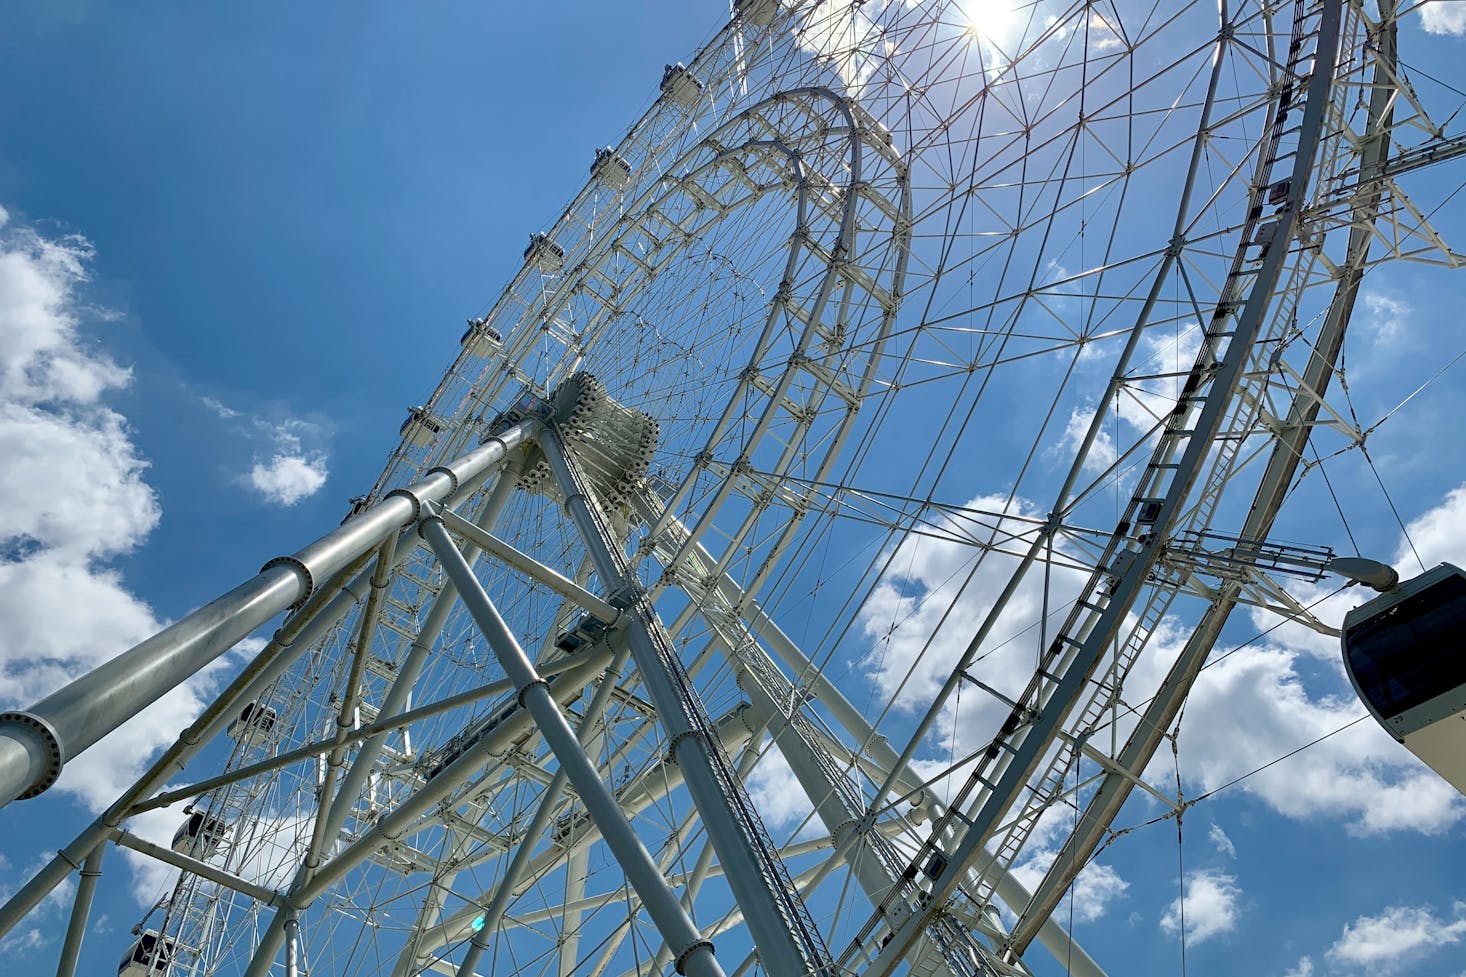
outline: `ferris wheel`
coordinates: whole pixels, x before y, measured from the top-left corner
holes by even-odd
[[[104,848],[122,845],[179,870],[125,950],[124,975],[690,974],[978,976],[1041,973],[1053,957],[1081,977],[1104,974],[1054,913],[1143,776],[1235,606],[1259,606],[1310,622],[1279,578],[1328,556],[1268,540],[1313,430],[1330,422],[1326,394],[1364,269],[1387,257],[1432,260],[1441,252],[1389,181],[1445,155],[1401,133],[1434,133],[1396,70],[1394,4],[1333,0],[1158,4],[807,3],[746,0],[702,51],[664,70],[655,102],[614,147],[587,147],[588,181],[555,222],[530,235],[521,266],[497,298],[469,320],[454,361],[427,400],[409,410],[386,468],[337,529],[108,667],[166,689],[283,609],[291,611],[267,646],[141,782],[0,911],[8,928],[77,866],[82,923]],[[68,758],[148,701],[143,691],[65,720],[66,689],[6,725],[18,746],[0,760],[10,797],[43,791]],[[134,835],[129,819],[170,806],[181,823],[170,846]],[[1040,869],[1027,862],[1038,831],[1054,851]],[[73,966],[83,926],[67,936],[61,967]]]

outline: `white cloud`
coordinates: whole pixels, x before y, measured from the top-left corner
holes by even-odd
[[[1283,815],[1298,819],[1321,817],[1343,820],[1351,833],[1373,834],[1406,829],[1434,835],[1446,831],[1466,814],[1466,801],[1451,786],[1425,768],[1371,720],[1351,724],[1364,709],[1342,684],[1337,695],[1310,695],[1295,667],[1296,653],[1273,647],[1247,647],[1204,670],[1193,688],[1181,727],[1180,744],[1183,776],[1200,782],[1205,790],[1217,789],[1306,744],[1332,733],[1294,761],[1284,761],[1247,777],[1238,786]]]
[[[1338,640],[1290,623],[1277,628],[1277,618],[1265,612],[1254,612],[1253,623],[1270,631],[1267,644],[1243,648],[1203,671],[1190,695],[1181,729],[1182,775],[1199,780],[1205,789],[1214,789],[1306,744],[1341,729],[1365,712],[1342,673]],[[1372,720],[1364,720],[1308,748],[1305,753],[1247,778],[1237,787],[1255,795],[1275,810],[1292,818],[1328,817],[1341,820],[1352,834],[1375,834],[1404,830],[1439,835],[1466,818],[1466,799],[1399,745]],[[1407,529],[1426,566],[1466,560],[1466,485],[1449,492],[1441,502],[1409,523]],[[1313,611],[1325,624],[1340,625],[1347,610],[1374,595],[1357,587],[1318,602]],[[1416,570],[1414,555],[1403,539],[1393,559],[1406,577]],[[1300,656],[1311,658],[1327,669],[1322,676],[1305,680],[1298,666]],[[1327,592],[1321,588],[1306,588],[1295,593],[1306,605]]]
[[[1419,554],[1420,560],[1428,570],[1441,562],[1466,563],[1466,484],[1449,492],[1440,504],[1408,523],[1407,530],[1413,549],[1403,540],[1395,556],[1395,566],[1401,570],[1402,577],[1408,577],[1418,570],[1415,554]]]
[[[323,487],[329,477],[328,454],[325,449],[326,431],[322,425],[298,418],[288,417],[282,420],[274,420],[232,408],[215,398],[204,396],[199,400],[207,410],[230,428],[236,440],[252,447],[255,456],[249,468],[238,481],[274,505],[292,506],[313,495]]]
[[[1373,972],[1392,972],[1419,961],[1442,947],[1453,946],[1466,941],[1466,902],[1455,902],[1451,919],[1438,917],[1430,907],[1391,906],[1376,916],[1362,916],[1345,926],[1340,938],[1326,953],[1331,963]]]
[[[0,943],[0,952],[8,956],[25,956],[49,944],[51,940],[44,935],[38,926],[15,930]]]
[[[1031,892],[1036,889],[1058,854],[1059,846],[1073,826],[1074,809],[1061,805],[1055,805],[1045,810],[1034,827],[1023,850],[1024,859],[1013,867],[1012,876]],[[1111,866],[1091,861],[1079,872],[1059,911],[1067,919],[1071,912],[1075,922],[1091,922],[1105,916],[1115,901],[1126,896],[1130,886]]]
[[[317,456],[276,454],[268,464],[256,463],[251,470],[249,480],[252,487],[268,500],[284,506],[291,506],[317,492],[324,484],[328,476],[325,458]]]
[[[837,2],[814,6],[806,15],[798,35],[801,46],[818,58],[827,59],[839,74],[842,81],[857,98],[877,67],[879,31],[870,11],[853,2]],[[884,4],[874,8],[874,16],[878,16]]]
[[[1181,934],[1184,927],[1186,940],[1195,944],[1234,930],[1237,921],[1241,892],[1234,877],[1210,869],[1193,875],[1185,885],[1184,896],[1175,899],[1160,920],[1161,929],[1173,935]]]
[[[15,928],[0,941],[0,956],[10,961],[30,956],[41,950],[58,942],[63,931],[76,886],[76,879],[68,877],[56,886],[24,920],[28,925]],[[32,860],[23,873],[7,873],[7,881],[0,884],[0,902],[7,900],[20,885],[39,871],[51,860],[48,854]],[[0,868],[9,869],[10,865],[0,865]]]
[[[150,610],[126,590],[119,577],[104,566],[103,558],[130,550],[151,532],[161,515],[154,494],[142,479],[146,466],[131,441],[125,418],[96,401],[100,391],[126,383],[129,375],[104,356],[88,351],[79,332],[76,291],[85,280],[91,246],[75,235],[47,240],[29,228],[13,227],[0,237],[0,448],[7,460],[0,473],[0,698],[24,706],[158,627]]]
[[[1235,858],[1237,854],[1236,847],[1225,831],[1218,825],[1214,823],[1210,826],[1208,837],[1218,852],[1230,858]]]
[[[0,403],[0,453],[7,461],[0,469],[0,497],[9,503],[0,509],[0,540],[29,540],[31,545],[59,554],[72,564],[130,550],[156,526],[160,513],[154,494],[141,478],[147,466],[137,454],[123,418],[111,410],[68,403],[60,409],[14,398]]]
[[[974,538],[1009,551],[1026,548],[1034,528],[1033,523],[1002,515],[982,519],[979,525],[948,520],[944,527],[955,539],[909,536],[898,545],[885,575],[860,611],[859,624],[872,645],[863,662],[874,687],[894,697],[896,709],[916,713],[928,708],[1016,567],[1014,557],[991,552],[981,565],[974,565],[980,548],[960,538]],[[1037,623],[1043,611],[1043,573],[1035,570],[1017,590],[976,656],[969,672],[1007,696],[1017,697],[1032,674],[1038,639]],[[942,737],[972,746],[987,741],[1010,709],[998,699],[969,686],[947,704]],[[1022,499],[1009,502],[999,495],[970,499],[967,509],[1032,517],[1037,511]],[[1061,569],[1054,572],[1052,583],[1056,591],[1078,590],[1079,574]],[[1065,595],[1051,597],[1050,615],[1064,610]],[[937,759],[947,761],[951,750],[941,749]]]
[[[1082,446],[1095,412],[1095,405],[1087,404],[1072,409],[1065,427],[1064,435],[1054,452],[1068,465]],[[1082,469],[1091,474],[1098,474],[1109,468],[1119,457],[1114,437],[1105,427],[1101,427],[1091,445]]]
[[[1400,298],[1377,292],[1370,292],[1363,295],[1364,312],[1363,321],[1366,333],[1371,336],[1375,343],[1382,343],[1401,339],[1404,333],[1406,319],[1413,310],[1409,304]]]
[[[1296,966],[1284,973],[1283,977],[1313,977],[1315,969],[1313,961],[1310,956],[1305,955],[1301,958]]]
[[[1431,0],[1422,4],[1419,9],[1422,25],[1428,33],[1466,37],[1466,4],[1458,0]]]
[[[1059,911],[1065,919],[1069,919],[1071,907],[1073,920],[1082,923],[1092,922],[1104,916],[1116,900],[1125,896],[1129,889],[1129,883],[1110,866],[1092,862],[1079,872]],[[1015,866],[1012,872],[1013,877],[1031,891],[1038,886],[1057,854],[1055,848],[1041,848],[1023,862]]]
[[[0,708],[24,708],[163,626],[105,560],[138,546],[157,525],[161,513],[154,493],[144,480],[147,465],[132,442],[126,419],[101,401],[104,393],[129,383],[131,375],[83,338],[82,319],[109,318],[85,307],[80,295],[92,246],[76,234],[47,238],[31,228],[14,225],[0,209],[0,214],[0,329],[0,450],[7,462],[0,469]],[[54,790],[73,795],[94,811],[103,807],[135,779],[152,756],[196,716],[216,679],[217,666],[201,673],[68,764]],[[138,829],[165,843],[176,823],[176,814],[160,812]]]
[[[817,824],[817,819],[810,817],[814,807],[786,759],[776,745],[769,743],[746,780],[747,788],[756,808],[768,826],[775,829],[791,829],[806,821]]]

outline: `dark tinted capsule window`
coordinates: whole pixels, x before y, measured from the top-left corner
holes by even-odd
[[[1466,578],[1454,574],[1348,631],[1345,640],[1346,654],[1362,693],[1384,719],[1390,718],[1466,683]]]

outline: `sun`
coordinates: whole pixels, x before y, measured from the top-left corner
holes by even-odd
[[[962,0],[961,7],[967,21],[967,29],[975,35],[992,44],[1000,46],[1010,41],[1010,35],[1016,26],[1015,12],[1012,5],[1013,0]]]

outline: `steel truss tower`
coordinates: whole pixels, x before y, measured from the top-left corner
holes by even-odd
[[[143,924],[139,974],[629,974],[986,977],[1029,973],[1035,941],[1080,977],[1104,974],[1054,916],[1135,787],[1176,804],[1142,777],[1234,606],[1261,606],[1310,623],[1286,587],[1286,549],[1267,541],[1313,435],[1363,439],[1328,398],[1363,273],[1386,258],[1459,265],[1400,183],[1463,152],[1401,72],[1394,3],[1344,0],[1147,5],[1041,2],[986,23],[960,4],[746,2],[689,64],[667,66],[656,102],[616,146],[595,152],[587,184],[552,227],[531,237],[521,270],[462,336],[460,354],[424,406],[412,409],[384,474],[337,529],[30,709],[0,715],[0,800],[32,797],[53,784],[63,764],[284,611],[274,636],[145,775],[0,910],[4,933],[76,869],[82,872],[59,972],[71,975],[107,847],[124,847],[178,869],[177,881]],[[186,820],[171,848],[133,834],[130,818],[174,804]],[[957,553],[940,582],[920,581],[910,566]],[[1134,686],[1145,655],[1160,656],[1153,687]]]

